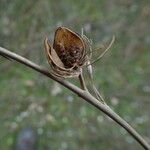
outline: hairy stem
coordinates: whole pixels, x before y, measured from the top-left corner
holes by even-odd
[[[149,150],[150,150],[150,146],[141,136],[141,135],[136,132],[134,128],[131,127],[128,123],[112,110],[109,106],[105,105],[100,102],[95,98],[88,92],[79,88],[78,87],[74,85],[69,82],[65,81],[64,80],[57,77],[53,75],[46,69],[36,64],[29,60],[14,53],[7,50],[7,49],[0,47],[0,55],[5,56],[23,64],[50,78],[58,82],[78,95],[89,103],[91,104],[100,110],[111,118],[117,123],[125,129],[137,142],[142,145],[144,149]]]

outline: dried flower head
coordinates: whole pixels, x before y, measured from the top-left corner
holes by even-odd
[[[67,78],[70,77],[78,77],[80,74],[83,66],[88,66],[96,62],[106,53],[113,43],[114,41],[114,36],[112,39],[110,43],[106,48],[103,53],[98,56],[97,59],[93,60],[92,59],[92,53],[91,42],[83,33],[83,31],[81,36],[69,29],[65,27],[58,27],[55,33],[53,46],[52,47],[47,38],[44,41],[45,51],[49,64],[51,65],[52,71],[53,74],[58,76]]]
[[[54,74],[60,77],[72,77],[79,76],[81,69],[81,67],[85,64],[86,60],[86,44],[82,37],[81,37],[76,33],[65,27],[59,27],[55,32],[53,47],[49,44],[47,37],[44,42],[46,54],[48,61],[50,64]]]

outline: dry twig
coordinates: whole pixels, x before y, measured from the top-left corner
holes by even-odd
[[[126,130],[138,143],[142,145],[144,149],[149,150],[150,150],[150,145],[136,132],[134,128],[133,128],[123,119],[117,114],[108,106],[104,104],[103,104],[90,94],[88,91],[80,89],[80,88],[72,84],[71,83],[57,77],[53,75],[46,69],[36,64],[29,60],[14,53],[4,48],[0,47],[0,55],[5,56],[20,63],[25,65],[42,74],[58,82],[62,85],[70,90],[75,93],[89,103],[95,107],[100,110],[112,119]]]

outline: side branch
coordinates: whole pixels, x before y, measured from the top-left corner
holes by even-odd
[[[36,64],[29,60],[14,53],[7,50],[7,49],[0,47],[0,55],[5,56],[27,66],[54,80],[58,82],[75,93],[81,97],[86,101],[94,106],[98,109],[100,110],[111,118],[117,123],[125,129],[138,143],[142,145],[144,149],[149,150],[150,150],[150,146],[131,126],[124,120],[112,110],[109,106],[105,105],[100,102],[95,98],[88,92],[79,88],[78,87],[74,85],[69,82],[65,81],[64,80],[57,77],[53,75],[46,69]]]

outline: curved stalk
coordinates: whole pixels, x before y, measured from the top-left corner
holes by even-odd
[[[83,90],[78,87],[74,85],[69,82],[65,81],[64,80],[57,77],[53,75],[46,69],[40,66],[25,58],[12,52],[11,52],[4,48],[0,47],[0,55],[5,56],[16,61],[29,67],[38,72],[39,72],[44,75],[58,82],[62,85],[69,89],[73,92],[80,96],[82,98],[89,103],[94,106],[98,109],[100,110],[115,121],[117,123],[125,129],[137,142],[142,145],[144,149],[149,150],[150,150],[150,145],[142,138],[140,134],[136,132],[134,128],[133,128],[122,118],[117,114],[108,106],[100,102],[87,91],[85,90]]]

